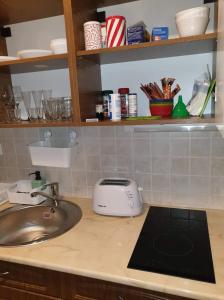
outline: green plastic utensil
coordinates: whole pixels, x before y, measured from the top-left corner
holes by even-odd
[[[172,117],[175,118],[185,118],[189,117],[189,113],[186,108],[186,106],[183,102],[183,99],[181,94],[178,98],[178,101],[174,108],[173,112],[172,113]]]

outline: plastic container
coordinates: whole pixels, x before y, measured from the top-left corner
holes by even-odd
[[[71,152],[73,145],[70,146],[68,142],[58,141],[54,141],[49,143],[49,141],[40,141],[33,143],[28,146],[29,148],[30,153],[32,162],[32,165],[44,166],[57,167],[66,168],[70,167],[71,159]]]
[[[8,198],[10,203],[24,204],[29,205],[37,205],[46,200],[46,198],[42,196],[31,197],[31,193],[41,191],[48,192],[50,188],[45,189],[41,186],[37,188],[33,189],[32,188],[31,180],[20,180],[11,185],[7,190]]]

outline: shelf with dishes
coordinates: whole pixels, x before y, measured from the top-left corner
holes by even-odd
[[[202,53],[206,53],[216,51],[217,43],[217,35],[216,31],[211,33],[208,33],[194,36],[170,38],[170,39],[142,43],[138,44],[121,46],[112,48],[104,48],[93,50],[85,50],[77,51],[77,57],[81,59],[87,59],[92,56],[99,55],[100,57],[101,64],[106,64],[110,63],[123,62],[156,58],[169,57],[175,56],[197,54]]]
[[[68,67],[67,61],[67,57],[68,57],[67,53],[62,53],[64,54],[53,54],[42,56],[37,56],[26,58],[16,58],[9,57],[10,59],[9,61],[5,55],[3,60],[2,61],[0,56],[0,69],[4,68],[8,70],[11,74],[22,73],[40,71],[52,70],[59,69],[63,69]]]

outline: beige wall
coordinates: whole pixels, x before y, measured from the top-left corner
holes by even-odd
[[[39,139],[43,134],[43,129],[0,129],[0,142],[3,148],[3,156],[0,156],[0,182],[7,182],[28,177],[28,173],[39,168],[49,181],[56,180],[60,182],[61,192],[66,195],[71,195],[87,197],[91,196],[94,184],[102,176],[120,176],[130,177],[136,180],[138,184],[144,188],[143,196],[145,202],[160,204],[197,207],[224,208],[224,141],[218,132],[169,133],[134,133],[129,131],[124,127],[91,127],[87,128],[76,128],[78,135],[78,145],[74,148],[71,168],[67,169],[53,168],[43,168],[32,167],[27,147],[26,145]],[[65,128],[52,128],[53,134],[56,138],[62,138],[69,129]]]

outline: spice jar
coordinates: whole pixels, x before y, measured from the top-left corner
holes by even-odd
[[[128,102],[129,92],[129,88],[119,88],[118,91],[119,95],[120,93],[121,109],[121,118],[124,119],[128,117]]]
[[[103,92],[102,90],[103,104],[103,109],[104,119],[109,119],[109,95],[112,94],[113,94],[113,90],[104,90]]]
[[[97,104],[96,107],[96,117],[100,120],[98,121],[103,121],[104,119],[103,109],[103,105],[101,104]]]

